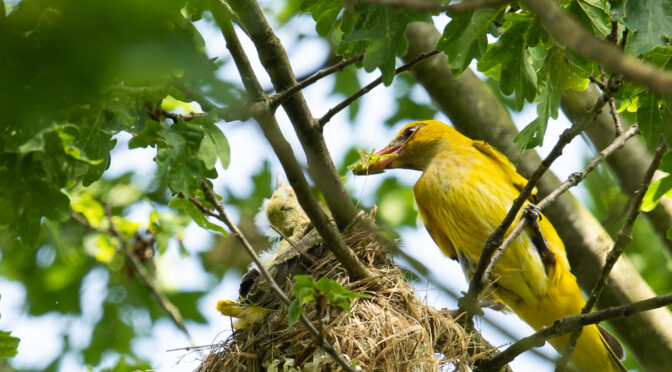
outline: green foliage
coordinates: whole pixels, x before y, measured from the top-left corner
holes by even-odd
[[[336,52],[349,58],[365,50],[363,64],[367,72],[372,71],[377,68],[381,69],[384,85],[390,85],[394,77],[396,57],[404,54],[408,48],[405,31],[408,24],[415,21],[430,22],[429,13],[401,8],[395,8],[374,4],[361,4],[346,8],[340,30],[343,34]],[[319,34],[325,36],[332,28],[343,7],[343,3],[339,1],[325,0],[302,0],[300,9],[305,12],[309,12],[317,23],[316,28]]]
[[[408,45],[405,35],[406,28],[409,23],[419,21],[429,22],[429,17],[427,13],[404,9],[399,9],[371,4],[358,4],[354,10],[355,21],[352,29],[344,30],[343,43],[349,43],[361,41],[365,42],[366,48],[363,62],[365,70],[370,72],[377,68],[381,70],[384,85],[389,85],[393,81],[396,57],[402,55],[406,52]]]
[[[606,0],[572,0],[567,8],[567,11],[575,15],[581,24],[587,29],[592,30],[594,35],[601,38],[605,38],[609,34],[611,29],[610,21],[610,17]]]
[[[339,306],[350,315],[350,305],[353,300],[357,298],[370,298],[370,295],[356,293],[347,290],[337,282],[324,277],[316,282],[311,275],[296,275],[294,278],[295,282],[293,289],[295,297],[288,309],[290,326],[294,325],[305,311],[303,305],[308,304],[314,306],[323,306],[327,304],[331,306]]]
[[[17,353],[17,351],[20,340],[19,338],[13,337],[11,336],[11,332],[0,331],[0,361],[6,358],[15,356]]]
[[[444,29],[443,34],[436,46],[436,49],[444,52],[448,57],[448,63],[454,70],[454,76],[457,78],[468,66],[471,61],[475,58],[480,58],[486,50],[488,43],[486,33],[491,27],[494,20],[498,17],[501,11],[493,9],[483,9],[473,12],[469,12],[453,17],[451,21]]]
[[[500,87],[503,93],[509,95],[515,93],[516,101],[516,109],[521,110],[525,101],[531,101],[536,97],[537,79],[528,50],[528,36],[531,40],[534,35],[530,32],[534,27],[536,22],[532,17],[521,14],[506,14],[505,19],[505,31],[495,44],[489,45],[487,50],[480,59],[478,63],[478,69],[486,75],[500,81]]]
[[[672,4],[667,0],[642,0],[638,1],[626,1],[623,12],[623,24],[631,31],[632,35],[628,37],[627,50],[631,55],[639,55],[652,49],[653,47],[665,45],[665,38],[672,37]]]

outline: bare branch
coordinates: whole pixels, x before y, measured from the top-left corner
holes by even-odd
[[[270,109],[273,111],[289,97],[298,91],[301,90],[323,78],[335,72],[341,71],[348,66],[362,60],[364,54],[361,53],[351,58],[342,60],[342,61],[330,67],[320,71],[302,81],[290,88],[280,93],[274,95],[270,97]]]
[[[240,242],[255,263],[259,271],[276,295],[289,307],[290,301],[289,299],[266,269],[254,249],[244,235],[230,219],[226,213],[223,207],[219,202],[215,194],[206,181],[202,181],[201,186],[207,200],[215,207],[216,213],[211,211],[206,214],[211,215],[215,215],[217,219],[223,222]],[[345,360],[321,334],[315,327],[305,314],[301,314],[300,319],[322,348],[346,371],[355,372],[351,365]],[[199,204],[193,203],[200,209],[205,208],[200,202]]]
[[[590,294],[580,314],[585,314],[591,311],[605,286],[606,286],[609,274],[626,247],[632,239],[631,233],[633,225],[641,210],[641,203],[646,192],[667,148],[663,139],[661,139],[661,143],[656,150],[655,155],[646,171],[644,178],[638,190],[634,193],[630,212],[622,228],[619,232],[616,240],[612,249],[608,254],[597,281],[591,290]],[[583,328],[579,327],[571,333],[570,338],[562,357],[558,362],[557,372],[564,371],[566,365],[575,347],[577,341]]]
[[[323,127],[330,121],[332,117],[356,100],[377,86],[382,83],[382,75],[347,98],[332,108],[323,116],[320,119],[316,120],[314,125],[318,130],[322,131]],[[407,63],[395,69],[395,76],[402,72],[409,70],[415,65],[426,59],[439,53],[439,51],[435,50],[434,51],[423,53]]]
[[[496,8],[512,2],[512,0],[472,0],[462,1],[458,3],[446,4],[439,4],[410,0],[412,1],[398,0],[359,0],[356,2],[364,3],[368,3],[400,8],[405,8],[414,10],[446,12],[448,15],[452,15],[484,8]]]
[[[672,72],[663,70],[649,63],[642,62],[631,56],[624,54],[621,49],[610,42],[598,39],[588,32],[553,0],[520,0],[520,4],[526,7],[532,13],[541,20],[542,24],[555,40],[571,49],[586,58],[596,61],[601,65],[635,83],[646,86],[657,92],[668,95],[672,95]]]
[[[271,113],[267,103],[267,99],[245,54],[234,30],[230,19],[223,8],[219,8],[220,1],[212,0],[213,6],[213,13],[227,43],[227,47],[230,51],[242,77],[249,95],[265,106],[265,110],[258,112],[255,118],[261,127],[263,132],[279,159],[290,184],[295,191],[299,202],[327,246],[335,255],[347,271],[351,278],[355,280],[370,277],[370,273],[352,250],[346,245],[337,229],[333,225],[322,209],[314,196],[290,145],[284,137],[275,118]],[[340,199],[342,204],[349,201],[346,194],[345,199]]]
[[[494,370],[497,366],[502,366],[512,361],[515,357],[532,348],[543,346],[548,339],[566,334],[579,327],[592,324],[596,324],[602,321],[628,316],[633,314],[667,306],[672,304],[672,293],[663,295],[624,305],[611,307],[595,312],[584,314],[568,316],[558,320],[551,326],[545,327],[533,334],[517,341],[504,351],[491,358],[489,362],[483,364],[481,368],[484,371]]]

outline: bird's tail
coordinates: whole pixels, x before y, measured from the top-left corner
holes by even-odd
[[[256,305],[247,303],[243,304],[234,301],[224,300],[219,300],[216,307],[222,315],[238,318],[233,324],[234,329],[245,329],[262,321],[269,312],[269,310]]]

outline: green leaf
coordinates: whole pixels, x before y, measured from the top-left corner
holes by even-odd
[[[143,129],[138,133],[130,140],[128,145],[130,149],[145,147],[150,146],[156,146],[160,142],[161,138],[160,132],[164,129],[162,124],[154,120],[147,120]]]
[[[316,283],[315,288],[321,292],[327,295],[327,297],[331,306],[339,306],[344,309],[350,315],[350,305],[353,300],[357,298],[370,298],[370,295],[356,293],[346,290],[342,285],[337,282],[324,277]]]
[[[667,239],[672,241],[672,227],[671,227],[667,229],[666,235]]]
[[[333,26],[339,13],[343,7],[342,1],[338,0],[302,0],[300,7],[302,11],[310,13],[316,22],[316,29],[319,35],[326,36]]]
[[[370,72],[380,67],[384,84],[388,85],[393,81],[396,57],[404,54],[407,50],[408,44],[405,33],[408,24],[417,21],[429,22],[431,18],[426,12],[420,12],[407,9],[389,7],[371,4],[358,4],[353,11],[357,13],[357,20],[352,30],[346,33],[343,38],[344,42],[349,43],[360,41],[368,42],[363,62],[366,71]]]
[[[606,0],[574,0],[567,9],[570,13],[574,14],[581,24],[585,27],[592,30],[596,37],[603,38],[610,34],[611,30],[611,22]]]
[[[302,305],[298,298],[295,298],[290,304],[288,308],[288,323],[289,327],[291,327],[300,319],[301,313],[302,315],[305,311],[305,310]]]
[[[205,215],[191,202],[182,198],[178,198],[171,199],[169,206],[174,209],[183,210],[200,226],[205,229],[206,229],[221,233],[225,237],[229,234],[220,226],[213,223],[209,221]]]
[[[18,351],[18,346],[21,339],[11,336],[11,332],[0,331],[0,362],[5,358],[12,357],[16,355]]]
[[[641,56],[643,60],[654,64],[663,69],[672,69],[672,46],[656,46],[650,51],[645,53]]]
[[[644,195],[641,207],[641,211],[648,212],[654,209],[658,203],[661,197],[665,196],[668,197],[672,197],[672,175],[669,175],[652,183],[649,187],[645,195]]]
[[[175,193],[181,193],[187,197],[200,187],[200,183],[203,179],[216,176],[215,170],[208,170],[203,162],[198,156],[198,151],[204,136],[204,131],[196,124],[188,124],[182,121],[180,121],[167,128],[162,129],[160,134],[164,141],[166,146],[160,146],[157,154],[156,161],[159,166],[159,173],[167,182],[170,189]]]
[[[659,168],[661,170],[668,173],[672,173],[672,150],[668,150],[664,155],[662,159],[661,164]]]
[[[537,106],[538,117],[524,128],[514,139],[515,144],[523,149],[533,148],[542,144],[549,118],[557,118],[562,94],[564,90],[562,78],[569,75],[565,61],[564,54],[559,48],[553,48],[547,55],[543,65],[538,74],[539,84],[539,98]]]
[[[478,70],[500,81],[500,88],[504,94],[509,95],[515,93],[516,109],[521,110],[526,100],[531,101],[535,98],[537,79],[528,54],[526,40],[528,32],[535,21],[529,16],[517,14],[506,14],[505,19],[505,31],[494,45],[489,45],[487,51],[478,62]]]
[[[639,96],[639,102],[640,106],[637,112],[637,123],[648,146],[651,148],[655,147],[658,143],[660,135],[663,131],[662,115],[659,104],[660,98],[661,98],[659,94],[648,91]]]
[[[224,168],[228,167],[230,163],[230,151],[229,144],[225,136],[218,126],[213,123],[205,123],[201,125],[205,133],[205,137],[201,143],[198,153],[198,157],[204,162],[206,168],[211,169],[215,167],[216,160],[219,158]]]
[[[636,1],[630,0],[625,3],[625,17],[623,21],[625,25],[630,31],[626,48],[629,53],[633,55],[637,55],[648,51],[657,46],[665,45],[664,38],[672,36],[672,3],[668,0],[642,0]]]
[[[436,49],[444,52],[448,57],[448,64],[453,70],[454,77],[457,78],[468,66],[472,59],[480,57],[486,50],[488,44],[487,39],[487,31],[489,27],[499,14],[499,10],[493,9],[483,9],[473,12],[469,12],[453,17],[444,29],[443,34],[436,46]]]

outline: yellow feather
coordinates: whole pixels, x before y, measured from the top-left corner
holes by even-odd
[[[371,165],[374,169],[405,168],[420,170],[423,174],[414,187],[415,198],[425,225],[437,244],[447,256],[462,261],[462,266],[468,270],[477,264],[484,244],[490,233],[501,223],[511,204],[527,182],[516,170],[506,157],[485,143],[471,140],[441,122],[429,120],[407,124],[381,153],[398,155],[394,160],[387,159],[383,167]],[[508,306],[536,330],[549,325],[559,318],[579,313],[585,302],[567,261],[563,243],[546,217],[541,214],[539,222],[541,234],[556,258],[554,263],[544,262],[527,232],[523,232],[507,250],[493,270],[492,276],[495,281],[493,295]],[[593,325],[584,328],[571,359],[583,371],[624,371],[623,367],[606,344],[597,327]],[[567,341],[567,336],[549,340],[556,349],[562,350]],[[520,212],[514,225],[522,217]],[[471,272],[464,272],[469,279]]]

